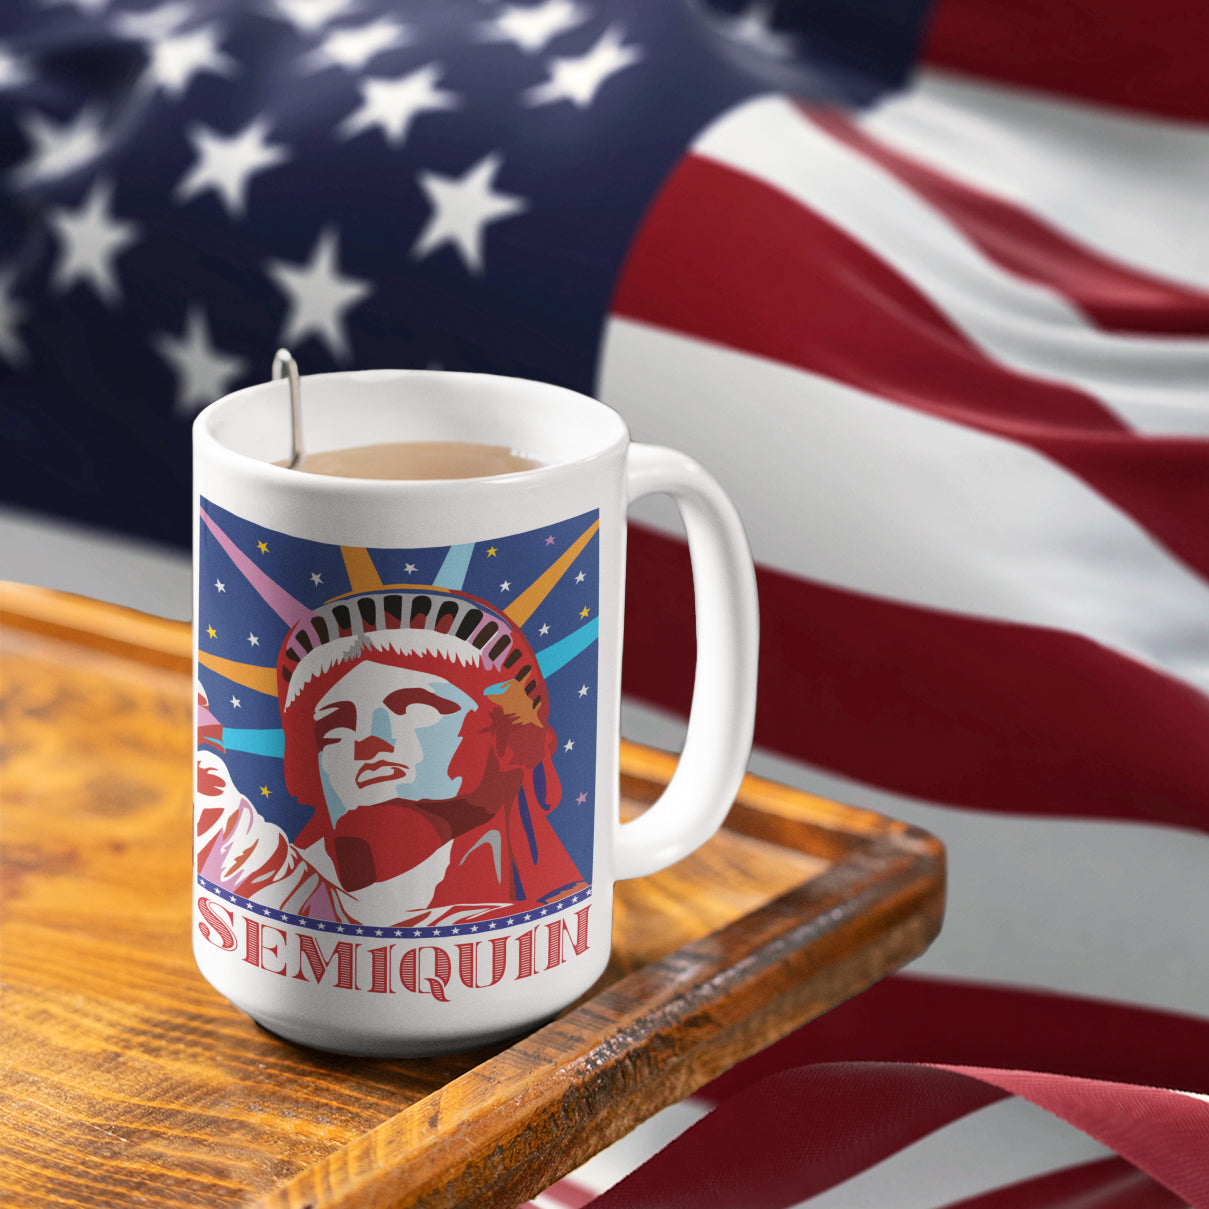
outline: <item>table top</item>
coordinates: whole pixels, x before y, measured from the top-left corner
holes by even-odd
[[[937,839],[902,823],[749,776],[723,829],[698,852],[658,875],[617,884],[612,964],[597,985],[556,1020],[515,1042],[447,1057],[397,1061],[342,1057],[292,1046],[261,1029],[210,987],[195,969],[189,944],[192,732],[190,628],[59,592],[0,584],[0,724],[3,733],[0,899],[4,1037],[0,1092],[0,1190],[22,1206],[264,1206],[318,1209],[339,1206],[514,1206],[553,1183],[650,1115],[914,958],[938,933],[944,906],[944,852]],[[622,743],[622,810],[641,810],[671,778],[675,756]]]

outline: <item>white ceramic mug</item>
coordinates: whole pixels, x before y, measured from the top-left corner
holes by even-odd
[[[534,456],[539,467],[489,478],[399,481],[330,477],[288,469],[291,409],[284,380],[229,394],[201,412],[194,426],[197,739],[193,929],[195,959],[207,980],[260,1024],[289,1040],[333,1051],[403,1057],[463,1049],[511,1036],[550,1018],[595,983],[610,956],[613,881],[646,875],[679,860],[715,833],[736,793],[750,752],[755,700],[758,615],[751,553],[735,510],[712,478],[679,452],[630,442],[623,419],[597,401],[552,385],[487,375],[371,370],[301,379],[307,452],[394,441],[464,440],[506,446]],[[657,804],[629,824],[618,821],[618,749],[627,503],[657,491],[673,495],[682,511],[692,557],[696,595],[665,623],[683,627],[695,602],[698,663],[687,742],[676,774]]]

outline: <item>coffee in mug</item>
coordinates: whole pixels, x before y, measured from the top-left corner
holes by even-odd
[[[379,443],[305,454],[295,469],[308,473],[357,478],[396,480],[455,479],[489,477],[533,469],[541,464],[536,460],[518,453],[507,446],[461,441],[416,441]]]
[[[749,757],[755,702],[757,611],[753,563],[738,516],[712,477],[680,452],[633,443],[619,414],[589,398],[548,384],[485,375],[414,371],[369,371],[302,378],[307,450],[344,470],[338,475],[291,470],[290,404],[284,381],[244,389],[207,407],[195,421],[195,669],[197,684],[192,938],[197,966],[214,987],[266,1028],[291,1041],[340,1052],[404,1057],[463,1049],[507,1038],[547,1020],[586,992],[604,971],[610,952],[614,882],[665,868],[710,838],[728,812]],[[695,593],[665,619],[670,628],[696,615],[698,668],[683,757],[663,797],[633,822],[618,819],[621,668],[627,502],[650,492],[670,493],[681,506],[693,561]],[[539,464],[475,477],[371,478],[365,467],[411,445],[394,467],[415,468],[417,445],[455,445],[464,434]],[[463,447],[453,460],[464,472],[471,462]]]

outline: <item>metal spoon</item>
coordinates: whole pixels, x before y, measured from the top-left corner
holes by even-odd
[[[286,464],[288,468],[297,468],[303,456],[300,378],[297,363],[287,348],[279,348],[274,355],[271,374],[273,381],[288,375],[291,412],[291,457]]]

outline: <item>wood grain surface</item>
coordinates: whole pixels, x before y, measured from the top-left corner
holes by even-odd
[[[513,1206],[541,1190],[649,1115],[916,956],[938,931],[943,907],[943,850],[935,839],[902,824],[749,777],[725,829],[697,853],[657,876],[618,884],[613,961],[600,984],[557,1020],[512,1044],[443,1058],[391,1062],[329,1055],[290,1045],[260,1029],[200,978],[190,952],[191,676],[189,627],[40,589],[0,587],[0,850],[0,987],[4,1040],[0,1095],[0,1200],[15,1207],[68,1206]],[[623,796],[633,809],[653,799],[672,774],[675,757],[623,744]]]

